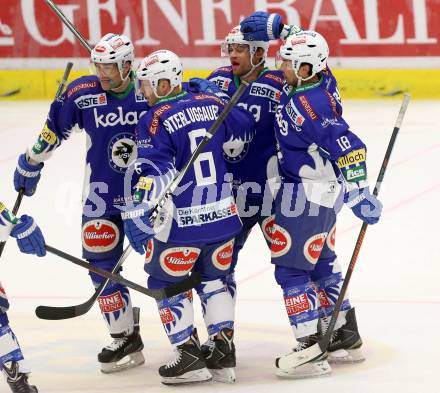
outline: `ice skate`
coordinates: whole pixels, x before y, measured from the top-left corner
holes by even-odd
[[[334,331],[328,350],[328,361],[331,363],[354,363],[361,362],[365,360],[361,347],[362,347],[362,340],[359,334],[355,314],[355,309],[353,308],[346,313],[346,324]]]
[[[146,361],[142,353],[144,346],[139,333],[139,312],[134,312],[134,329],[132,335],[113,335],[114,341],[108,346],[104,347],[102,351],[98,356],[98,360],[101,364],[101,371],[104,373],[112,373],[121,371],[141,365]]]
[[[214,381],[225,383],[234,383],[236,379],[235,372],[236,361],[235,352],[235,346],[233,342],[233,336],[234,330],[226,328],[219,333],[220,337],[215,336],[214,338],[210,338],[202,347],[202,352],[206,360],[207,367],[212,375]]]
[[[2,370],[6,377],[7,382],[11,389],[12,393],[38,393],[38,389],[34,385],[30,385],[28,381],[28,374],[22,373],[19,372],[19,364],[15,361],[10,362],[6,362],[3,366],[3,370]]]
[[[190,338],[184,343],[175,348],[176,355],[175,359],[169,363],[159,368],[159,373],[162,378],[162,383],[166,385],[184,384],[189,383],[207,382],[211,380],[212,376],[208,370],[205,360],[201,351],[196,329],[195,328]]]
[[[330,374],[332,370],[327,360],[327,354],[323,354],[320,358],[297,367],[293,367],[289,369],[282,369],[278,366],[280,357],[276,361],[276,375],[284,378],[299,379],[324,376]],[[318,339],[317,333],[313,335],[298,339],[298,344],[293,350],[293,352],[299,352],[308,348],[317,343]]]

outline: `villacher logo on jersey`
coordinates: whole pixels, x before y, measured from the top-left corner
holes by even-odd
[[[118,227],[113,222],[106,220],[98,220],[87,221],[83,226],[82,230],[83,232],[83,246],[85,250],[92,252],[104,252],[112,250],[118,243],[120,235]]]

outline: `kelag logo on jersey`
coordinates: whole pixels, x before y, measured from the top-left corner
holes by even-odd
[[[106,93],[100,93],[102,94],[97,94],[93,95],[93,94],[81,96],[74,101],[78,108],[80,109],[84,109],[92,107],[101,106],[107,105],[107,100]]]
[[[269,85],[258,83],[252,83],[250,91],[250,95],[262,97],[266,97],[277,102],[278,104],[280,101],[281,95],[281,91]]]
[[[99,115],[97,110],[95,107],[94,112],[95,124],[96,128],[103,127],[107,127],[119,125],[125,126],[126,125],[133,125],[133,126],[137,124],[139,119],[146,111],[142,111],[138,116],[138,113],[134,111],[130,111],[125,113],[123,109],[120,105],[117,109],[117,113],[110,112],[105,114]]]
[[[113,137],[110,142],[108,148],[109,163],[112,168],[113,169],[118,172],[124,173],[127,167],[137,159],[137,148],[136,144],[135,135],[130,133],[122,133]]]

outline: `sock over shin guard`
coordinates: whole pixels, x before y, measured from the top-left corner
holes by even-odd
[[[290,324],[297,339],[317,333],[318,323],[318,307],[319,303],[317,297],[314,285],[311,281],[309,276],[309,272],[293,268],[289,268],[276,266],[275,275],[277,282],[283,289],[284,302]]]
[[[233,329],[234,325],[234,309],[235,303],[228,287],[222,279],[214,279],[216,280],[204,281],[196,288],[201,301],[203,314],[208,333],[211,336],[216,334],[225,328]]]

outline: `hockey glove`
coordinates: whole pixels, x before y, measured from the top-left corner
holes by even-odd
[[[191,78],[188,82],[186,90],[189,92],[197,94],[198,93],[207,93],[215,95],[220,98],[224,100],[229,101],[230,97],[219,88],[215,83],[205,79],[199,78]]]
[[[46,255],[45,242],[43,235],[40,229],[37,225],[32,217],[26,215],[22,215],[17,224],[15,224],[11,232],[11,236],[17,239],[17,243],[19,248],[21,252],[28,254],[33,254],[41,257]]]
[[[40,179],[41,175],[41,170],[45,163],[40,163],[36,165],[33,165],[28,162],[26,157],[26,153],[24,153],[19,156],[18,163],[16,169],[14,173],[14,187],[17,192],[23,187],[25,196],[31,196],[35,193],[37,185]]]
[[[292,25],[286,25],[281,22],[281,16],[278,14],[271,14],[261,11],[257,11],[252,14],[240,22],[241,30],[244,36],[244,39],[248,41],[268,41],[280,38],[285,39],[291,34],[296,33],[302,30],[300,26]]]
[[[154,232],[149,217],[149,208],[147,204],[143,203],[134,206],[134,207],[121,213],[124,224],[124,231],[133,249],[140,254],[144,254],[146,251],[146,245],[148,240],[154,236]]]
[[[282,30],[283,26],[281,22],[281,16],[278,14],[271,14],[261,11],[257,11],[252,14],[240,22],[241,30],[246,41],[268,41],[278,39]]]
[[[352,209],[353,213],[359,218],[366,223],[370,225],[374,224],[378,222],[381,214],[383,205],[375,196],[370,194],[369,187],[364,188],[356,189],[346,193],[344,197],[344,201],[348,207]]]

